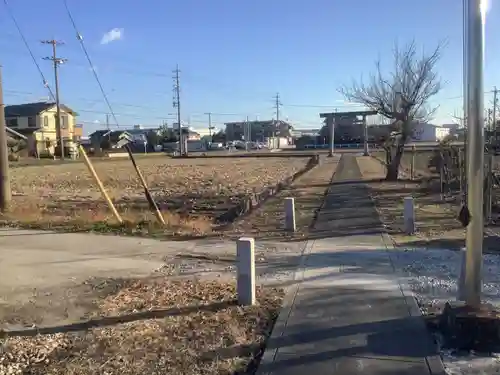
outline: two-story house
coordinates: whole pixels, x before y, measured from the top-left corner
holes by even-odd
[[[24,104],[6,106],[5,110],[6,126],[26,136],[29,155],[33,156],[38,155],[42,155],[48,152],[49,147],[57,145],[56,118],[56,104],[52,102],[37,102]],[[79,138],[82,132],[82,126],[76,124],[76,119],[77,113],[65,105],[60,104],[61,116],[61,134],[66,145],[71,143]]]

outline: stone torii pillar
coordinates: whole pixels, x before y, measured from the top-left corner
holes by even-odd
[[[364,115],[362,116],[363,120],[363,133],[364,151],[363,155],[365,156],[369,156],[368,137],[368,130],[366,117],[368,116]]]
[[[326,124],[327,128],[329,131],[330,140],[329,141],[330,148],[329,153],[329,157],[333,157],[334,153],[334,147],[335,121],[333,116],[327,116],[326,119]]]

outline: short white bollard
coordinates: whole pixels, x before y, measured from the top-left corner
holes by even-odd
[[[413,197],[406,197],[404,200],[404,229],[406,234],[410,235],[415,233],[415,217],[414,202]]]
[[[238,303],[241,305],[251,305],[255,304],[256,297],[255,294],[255,244],[253,238],[244,237],[237,240],[237,293]]]
[[[294,198],[286,198],[284,199],[285,221],[285,229],[288,231],[296,232],[295,209]]]
[[[457,301],[465,301],[465,279],[466,257],[466,250],[467,249],[463,248],[461,250],[460,263],[461,261],[460,268],[457,283]]]

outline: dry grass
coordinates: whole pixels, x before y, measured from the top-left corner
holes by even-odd
[[[118,230],[128,233],[149,233],[181,235],[203,235],[211,232],[213,218],[231,207],[245,195],[276,184],[304,167],[308,158],[287,158],[184,159],[138,158],[138,164],[167,223],[166,229],[158,226],[149,210],[141,185],[129,160],[113,160],[95,163],[95,169],[127,224],[119,226],[104,202],[96,185],[83,163],[20,167],[12,169],[13,206],[11,212],[3,217],[5,223],[33,227],[80,230]]]
[[[359,157],[358,162],[363,177],[368,180],[373,180],[370,184],[371,192],[382,220],[388,232],[392,237],[396,244],[400,245],[411,244],[417,246],[435,246],[440,241],[444,244],[463,241],[465,232],[457,218],[458,210],[456,203],[442,201],[438,190],[432,188],[428,181],[419,180],[415,181],[401,180],[396,182],[380,181],[385,175],[385,169],[381,163],[373,158],[367,157]],[[413,196],[415,205],[415,213],[417,233],[410,235],[404,235],[403,207],[404,197]]]
[[[328,158],[322,158],[321,164],[306,174],[300,177],[274,197],[268,200],[265,205],[256,210],[249,215],[239,220],[228,228],[226,234],[236,238],[244,234],[260,239],[273,240],[279,240],[284,238],[301,239],[306,239],[313,223],[316,213],[323,203],[325,193],[329,186],[334,172],[335,171],[339,160]],[[284,226],[284,197],[293,197],[295,201],[296,223],[296,232],[292,233],[283,230]]]
[[[234,285],[215,282],[183,281],[168,281],[162,278],[129,282],[118,291],[101,301],[91,324],[92,329],[70,333],[61,332],[31,337],[10,337],[2,339],[2,351],[0,355],[0,373],[5,374],[118,374],[128,375],[137,374],[233,374],[237,372],[243,374],[255,358],[261,354],[265,339],[279,311],[283,294],[280,290],[258,289],[258,305],[250,307],[241,307],[234,304],[235,294]]]

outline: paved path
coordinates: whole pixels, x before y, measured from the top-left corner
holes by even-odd
[[[425,327],[414,298],[404,295],[394,271],[380,222],[365,185],[359,182],[361,176],[355,156],[346,154],[342,157],[324,206],[320,213],[316,229],[317,239],[310,241],[300,269],[297,273],[298,283],[288,294],[258,371],[258,375],[269,374],[281,375],[308,374],[314,375],[333,374],[372,374],[403,375],[444,374],[443,367]]]
[[[83,233],[57,233],[45,231],[0,228],[0,305],[31,298],[34,289],[44,291],[55,287],[76,286],[91,277],[102,277],[107,278],[148,276],[156,270],[173,276],[226,277],[234,278],[235,269],[233,260],[236,250],[235,242],[215,238],[190,241],[161,241],[145,238],[112,236]],[[290,281],[295,268],[282,261],[288,259],[297,261],[305,245],[305,241],[284,243],[259,241],[256,245],[259,281],[280,284]],[[223,261],[218,261],[219,256]]]

